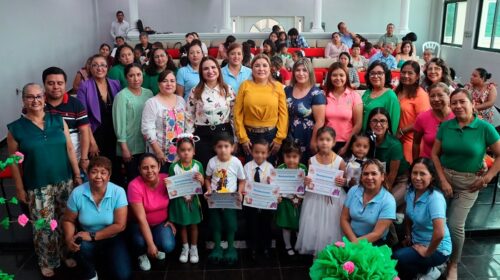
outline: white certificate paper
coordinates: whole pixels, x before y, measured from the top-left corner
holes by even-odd
[[[282,194],[304,194],[304,180],[305,174],[304,170],[300,169],[274,169],[271,173],[270,179],[273,186],[279,187],[279,192]]]
[[[269,210],[276,210],[278,203],[279,187],[268,184],[265,184],[252,182],[248,183],[245,189],[246,193],[243,205],[250,207]]]
[[[307,187],[305,191],[309,192],[327,196],[335,197],[339,197],[341,192],[341,187],[338,187],[335,183],[335,178],[343,175],[343,171],[339,170],[333,170],[329,168],[311,166],[309,170],[308,176],[310,176],[312,180],[312,185]]]
[[[169,177],[165,179],[166,186],[168,193],[170,199],[172,199],[189,195],[203,194],[201,183],[198,180],[194,179],[195,172],[188,172],[182,174]]]
[[[237,209],[241,210],[242,206],[241,201],[238,200],[239,196],[238,192],[234,193],[220,193],[212,192],[210,196],[209,195],[207,199],[208,207],[212,209]]]

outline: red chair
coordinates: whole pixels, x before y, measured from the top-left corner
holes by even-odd
[[[306,57],[313,57],[311,58],[318,57],[324,57],[324,48],[307,48],[303,49],[304,52]]]
[[[167,49],[167,53],[174,59],[179,59],[180,57],[180,50],[178,49]]]
[[[218,48],[214,47],[210,48],[208,50],[208,55],[214,58],[217,58],[218,50]]]
[[[12,179],[12,171],[10,166],[7,166],[4,170],[0,172],[0,183],[1,193],[3,198],[7,199],[6,194],[4,187],[4,179]],[[9,207],[9,203],[7,201],[5,204],[6,211],[9,219],[10,220],[12,219],[12,215]]]

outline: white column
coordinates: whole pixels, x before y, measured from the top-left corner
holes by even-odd
[[[232,29],[230,7],[230,0],[222,0],[222,10],[223,24],[219,32],[222,33],[232,33]]]
[[[322,25],[322,0],[314,0],[314,6],[313,21],[313,25],[310,31],[312,33],[323,33],[324,31],[322,28],[321,23]]]
[[[129,18],[125,20],[129,21],[130,26],[130,30],[126,36],[132,39],[138,39],[138,37],[136,38],[134,37],[139,35],[139,33],[137,27],[137,22],[139,19],[139,0],[128,0],[129,8]]]
[[[410,4],[411,0],[401,0],[400,15],[399,33],[402,35],[406,35],[410,30],[409,29],[409,20],[410,8]]]

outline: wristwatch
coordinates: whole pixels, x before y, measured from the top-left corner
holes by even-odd
[[[90,237],[92,242],[93,242],[97,241],[95,239],[96,233],[94,232],[89,232]]]

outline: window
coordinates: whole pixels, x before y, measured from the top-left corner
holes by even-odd
[[[500,52],[500,1],[496,0],[482,0],[480,4],[480,16],[478,19],[475,47],[478,49],[480,49]]]
[[[251,33],[260,32],[271,32],[273,26],[276,25],[280,25],[279,22],[271,18],[265,18],[267,19],[262,19],[253,24],[250,30]],[[279,27],[283,30],[284,29],[283,26],[281,26]]]
[[[461,46],[463,41],[464,29],[465,25],[467,2],[464,0],[450,0],[445,2],[443,19],[443,23],[442,38],[441,37],[442,44]]]

